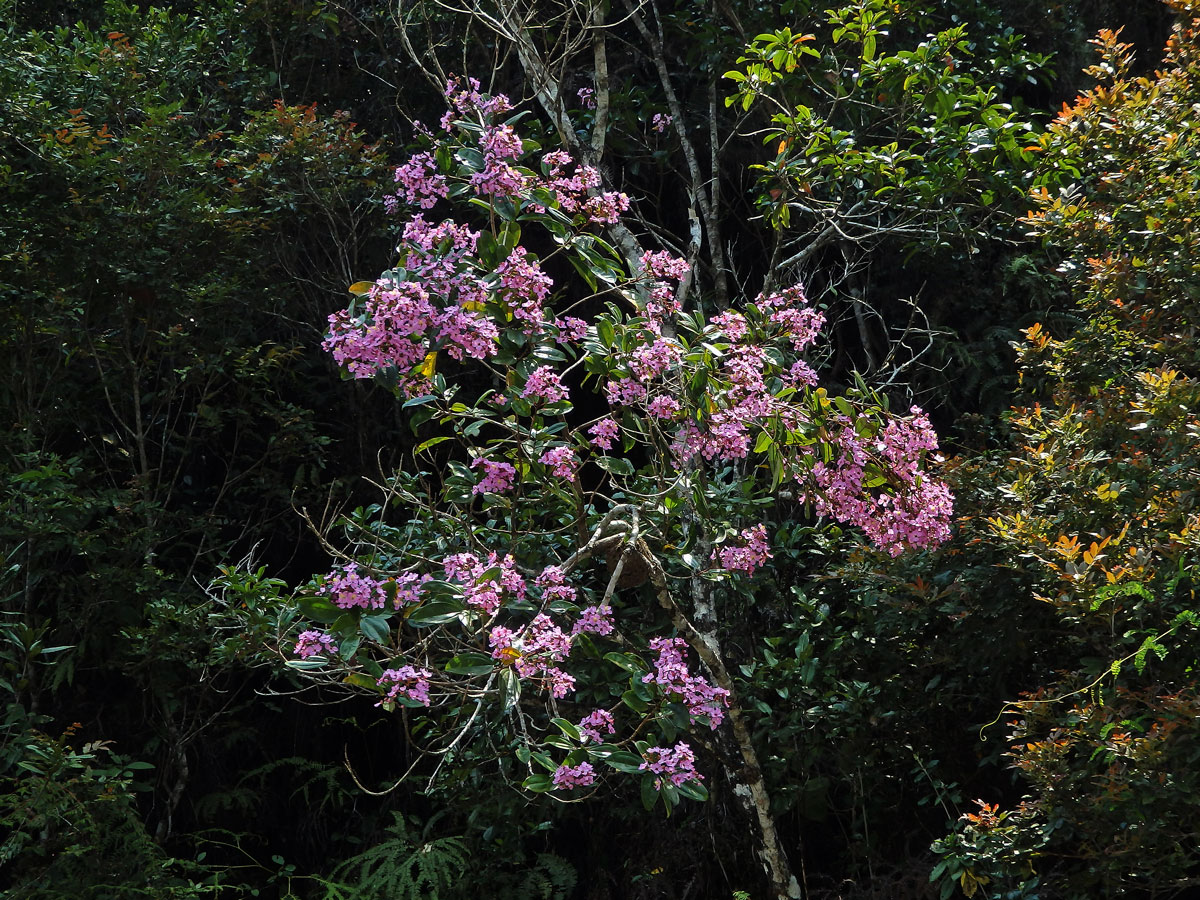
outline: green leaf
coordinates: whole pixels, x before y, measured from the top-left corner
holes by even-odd
[[[364,616],[359,623],[360,630],[364,636],[371,640],[381,643],[386,642],[390,636],[391,632],[387,617],[375,615],[376,616]]]
[[[555,718],[550,721],[567,737],[576,742],[582,742],[582,737],[581,733],[577,727],[566,719],[560,718]]]
[[[502,712],[507,713],[516,703],[520,697],[521,685],[518,676],[512,668],[504,668],[499,677],[502,703]]]
[[[303,671],[308,670],[320,669],[326,666],[327,660],[323,657],[311,657],[307,659],[302,659],[286,660],[285,665],[290,668]]]
[[[326,596],[309,596],[298,597],[298,605],[302,614],[313,621],[324,624],[331,623],[341,615],[342,610],[338,607]]]
[[[526,790],[539,793],[551,790],[554,786],[551,776],[543,774],[534,774],[525,779],[522,785]]]
[[[449,435],[435,437],[423,442],[414,449],[414,454],[418,454],[448,440],[454,439]]]
[[[483,653],[469,652],[454,657],[446,663],[445,669],[448,673],[463,675],[477,675],[492,672],[497,662]]]
[[[637,774],[642,771],[640,767],[644,761],[641,756],[628,751],[616,750],[601,757],[606,764],[618,771],[631,774]],[[598,755],[594,750],[592,755]]]
[[[660,792],[655,785],[658,780],[658,776],[648,773],[643,778],[641,784],[641,797],[644,808],[648,811],[653,809],[660,797]]]
[[[436,599],[423,603],[407,616],[406,622],[417,627],[428,627],[447,623],[456,619],[465,607],[461,602],[447,599]]]
[[[601,456],[594,460],[597,466],[615,475],[632,475],[635,471],[632,462],[627,459],[620,457],[615,457]]]
[[[627,654],[615,652],[605,654],[604,659],[618,666],[629,673],[640,674],[647,671],[645,664],[641,659],[631,654]]]
[[[649,703],[642,698],[633,690],[628,690],[623,693],[621,698],[622,702],[633,711],[639,715],[645,713],[649,707]]]

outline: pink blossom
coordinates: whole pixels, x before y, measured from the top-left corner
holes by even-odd
[[[767,542],[765,525],[759,524],[740,532],[741,545],[725,546],[713,551],[713,558],[719,557],[723,568],[732,571],[740,571],[751,574],[765,563],[772,556]]]
[[[650,343],[642,346],[634,350],[630,357],[629,364],[631,370],[638,379],[644,382],[663,374],[667,369],[676,364],[679,358],[679,351],[677,347],[665,339],[658,337]]]
[[[540,458],[539,462],[550,467],[555,475],[562,478],[573,480],[575,476],[575,471],[578,464],[574,451],[571,447],[559,446],[546,451]]]
[[[549,175],[554,176],[561,174],[562,169],[574,163],[574,160],[566,150],[559,149],[547,152],[541,160],[546,167]]]
[[[543,590],[542,596],[548,602],[557,600],[574,601],[576,597],[576,589],[565,583],[565,577],[560,567],[556,566],[547,566],[535,579],[535,584]]]
[[[672,699],[684,703],[693,722],[699,716],[707,717],[712,728],[716,729],[724,719],[724,710],[729,704],[729,691],[723,688],[710,685],[704,677],[692,675],[689,671],[685,659],[687,644],[683,638],[657,638],[650,641],[650,649],[659,652],[654,671],[643,676],[642,681],[648,684],[656,684]]]
[[[486,562],[482,562],[474,554],[466,553],[452,554],[442,561],[447,577],[463,585],[463,596],[468,605],[483,612],[490,617],[497,613],[505,593],[513,594],[519,601],[524,598],[526,591],[524,579],[517,570],[511,553],[502,558],[495,552],[490,552]],[[498,570],[485,579],[483,575]]]
[[[629,197],[623,193],[617,192],[605,192],[588,198],[583,205],[584,212],[589,221],[596,224],[615,224],[623,213],[628,210],[631,202]]]
[[[415,204],[424,209],[432,208],[439,198],[445,198],[449,190],[445,177],[438,172],[437,164],[432,154],[428,152],[414,154],[405,164],[395,169],[394,180],[402,185],[405,198],[409,204]]]
[[[606,397],[610,405],[617,406],[631,405],[645,400],[647,395],[646,386],[633,379],[620,379],[613,381],[609,381],[605,386]]]
[[[690,271],[690,266],[685,259],[674,257],[666,251],[648,251],[641,256],[640,260],[644,270],[657,279],[672,279],[680,282]]]
[[[661,331],[663,324],[671,320],[681,312],[681,303],[668,283],[659,281],[653,283],[650,289],[650,299],[646,305],[647,324],[652,330]]]
[[[890,419],[870,447],[848,418],[841,418],[835,440],[840,452],[830,463],[815,463],[808,475],[798,474],[799,480],[810,479],[817,488],[806,497],[813,502],[818,515],[827,515],[859,527],[874,545],[894,556],[910,548],[932,547],[949,539],[953,497],[945,483],[921,471],[921,462],[927,453],[937,449],[937,439],[927,418],[919,408],[913,407],[910,420]],[[872,457],[872,449],[895,481],[889,492],[875,494],[865,490],[866,470]]]
[[[603,450],[610,450],[619,433],[619,426],[610,416],[600,420],[587,430],[592,439],[592,444],[596,447]]]
[[[647,406],[647,410],[652,416],[662,419],[670,419],[675,417],[679,412],[681,408],[679,403],[673,397],[665,396],[658,396],[651,400]]]
[[[552,778],[555,790],[560,790],[591,786],[595,781],[595,774],[592,766],[589,762],[585,761],[574,767],[563,764],[554,772]]]
[[[567,399],[568,393],[559,376],[552,367],[547,365],[539,367],[530,373],[521,397],[541,400],[552,403]]]
[[[825,323],[825,315],[817,310],[806,309],[787,309],[777,310],[771,314],[770,321],[774,324],[782,326],[788,335],[795,351],[801,352],[815,341]]]
[[[672,116],[660,113],[657,113],[653,116],[651,125],[652,129],[660,134],[665,132],[674,120]]]
[[[474,554],[466,553],[457,553],[446,557],[443,561],[443,567],[447,577],[457,581],[463,582],[473,577],[477,571],[482,571],[479,560]]]
[[[293,653],[304,660],[316,655],[331,655],[337,653],[338,647],[334,644],[331,636],[322,632],[314,630],[308,630],[299,634]]]
[[[480,82],[476,79],[451,77],[445,88],[445,97],[454,110],[462,116],[468,116],[475,112],[485,120],[512,110],[512,105],[507,96],[502,94],[490,96],[480,93]],[[449,111],[442,119],[442,129],[448,130],[452,121],[452,115]]]
[[[608,606],[590,606],[582,610],[579,620],[575,623],[571,634],[591,633],[603,636],[610,634],[614,629],[612,619],[612,608]]]
[[[495,616],[499,609],[501,601],[501,589],[499,584],[492,579],[465,585],[463,593],[465,602],[470,606],[481,611],[489,617]]]
[[[558,668],[553,667],[544,669],[545,682],[548,690],[552,697],[559,699],[564,698],[575,690],[575,678]]]
[[[811,387],[815,387],[818,382],[818,378],[816,373],[805,361],[799,360],[793,363],[785,377],[785,381],[793,385],[805,385]]]
[[[351,562],[344,565],[340,572],[336,570],[328,575],[324,584],[318,589],[318,593],[329,595],[335,605],[343,609],[359,608],[366,609],[379,609],[384,607],[386,599],[382,582],[371,577],[358,574],[357,563]]]
[[[431,673],[423,669],[418,670],[408,664],[397,669],[385,669],[377,680],[377,686],[388,688],[385,697],[377,706],[385,702],[393,703],[401,699],[408,699],[428,707],[430,704],[428,679],[431,677]]]
[[[673,748],[651,747],[644,754],[644,761],[639,768],[662,776],[655,781],[655,788],[660,791],[666,782],[678,786],[690,781],[700,781],[703,777],[695,770],[695,755],[686,743],[680,742]]]
[[[397,609],[419,602],[423,585],[433,578],[427,574],[419,575],[414,572],[407,572],[397,576],[394,580],[396,586],[395,607]]]
[[[484,478],[472,488],[472,493],[477,495],[484,493],[504,493],[512,488],[515,480],[515,468],[507,462],[493,462],[477,456],[471,463],[471,468],[484,467]]]
[[[562,661],[570,655],[570,639],[554,622],[547,614],[538,614],[523,631],[525,652],[529,654],[541,654],[553,661]]]
[[[499,297],[511,307],[514,318],[526,323],[525,334],[532,334],[544,321],[543,303],[548,296],[552,287],[552,281],[541,269],[537,262],[529,259],[526,250],[517,246],[505,260],[500,263],[496,270],[500,286]]]
[[[561,343],[578,342],[586,336],[588,326],[585,320],[569,316],[562,319],[555,319],[555,325],[559,332],[557,340]]]
[[[610,713],[602,709],[597,709],[582,719],[579,723],[578,727],[584,739],[603,744],[605,733],[614,735],[615,731],[614,719]]]
[[[711,323],[721,329],[732,340],[737,341],[742,339],[747,333],[747,326],[745,318],[741,313],[730,310],[712,317]]]
[[[585,109],[596,109],[596,103],[593,89],[589,87],[581,87],[576,92],[581,105]]]
[[[489,632],[489,645],[492,649],[492,658],[509,662],[515,662],[520,656],[520,651],[516,648],[517,634],[506,627],[497,625]]]
[[[469,179],[477,195],[510,198],[518,196],[527,185],[527,177],[505,160],[487,157],[482,170],[471,175]]]
[[[523,152],[522,141],[510,124],[489,125],[484,128],[479,138],[479,146],[485,155],[496,158],[514,160],[519,159]]]

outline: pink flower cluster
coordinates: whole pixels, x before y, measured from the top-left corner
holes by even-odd
[[[560,376],[556,373],[552,367],[547,365],[539,367],[529,374],[521,397],[552,403],[567,399],[568,395],[567,389],[561,382]]]
[[[648,298],[645,305],[645,312],[648,326],[652,331],[661,332],[663,324],[671,319],[680,312],[681,306],[672,282],[678,283],[690,270],[690,266],[685,260],[676,258],[663,251],[644,253],[641,258],[642,269],[648,280]]]
[[[552,779],[555,790],[570,789],[591,786],[595,781],[595,771],[589,762],[585,761],[574,767],[563,764],[553,773]]]
[[[652,117],[651,126],[656,133],[664,133],[673,121],[673,117],[662,113],[657,113]]]
[[[428,152],[422,152],[413,155],[408,161],[396,169],[394,175],[395,181],[402,186],[402,194],[398,191],[396,197],[403,196],[408,203],[416,205],[424,209],[432,208],[438,200],[447,196],[448,186],[445,176],[439,173],[436,162],[432,154]],[[396,212],[396,198],[388,197],[384,199],[389,212]]]
[[[306,630],[299,635],[293,653],[304,660],[316,655],[331,655],[337,653],[338,647],[334,644],[331,636],[322,632],[314,630]]]
[[[544,568],[540,574],[535,577],[534,584],[542,590],[542,596],[545,602],[564,601],[573,602],[576,598],[577,593],[574,587],[566,584],[565,575],[560,567],[552,565]]]
[[[432,580],[432,576],[427,574],[419,575],[414,572],[407,572],[396,576],[394,580],[396,587],[395,605],[397,609],[418,603],[420,599],[423,585],[427,582]]]
[[[819,461],[812,468],[810,477],[817,489],[808,494],[819,514],[828,515],[861,528],[874,545],[896,557],[907,548],[924,548],[938,545],[949,538],[953,497],[946,483],[921,472],[920,465],[926,453],[937,449],[937,438],[928,419],[918,407],[912,407],[910,419],[890,419],[873,442],[861,436],[850,419],[839,417],[836,438],[840,453],[829,465]],[[892,478],[892,492],[875,494],[865,487],[869,465],[882,469]]]
[[[496,270],[499,281],[498,297],[510,307],[514,318],[524,323],[524,334],[531,335],[537,333],[545,323],[543,304],[548,297],[553,286],[552,280],[544,273],[536,260],[531,260],[524,247],[516,247],[505,260],[500,263]]]
[[[681,409],[680,405],[674,397],[663,395],[653,398],[647,405],[647,411],[651,416],[661,419],[671,419],[677,416]]]
[[[496,552],[491,552],[485,563],[472,553],[461,553],[450,555],[443,560],[443,568],[448,578],[462,585],[464,598],[468,605],[483,612],[490,617],[495,615],[499,610],[503,596],[507,593],[519,600],[525,597],[526,587],[524,579],[517,570],[511,554],[501,558]],[[495,574],[489,575],[493,570],[498,570]]]
[[[516,471],[513,465],[504,461],[497,462],[489,461],[482,457],[475,457],[471,464],[471,468],[483,467],[484,478],[472,488],[472,493],[476,495],[484,493],[503,493],[511,490],[514,484]]]
[[[608,606],[589,606],[582,610],[580,617],[573,627],[572,634],[589,633],[605,636],[611,633],[614,629],[614,624],[612,620],[612,608]]]
[[[650,649],[659,653],[655,666],[655,671],[647,673],[641,680],[648,684],[657,684],[668,697],[684,704],[687,708],[692,721],[701,716],[708,718],[712,728],[716,729],[724,719],[724,709],[728,707],[729,691],[723,688],[711,686],[703,677],[693,675],[689,672],[685,659],[687,644],[683,638],[657,638],[650,641]]]
[[[648,392],[646,386],[631,378],[627,379],[610,380],[605,386],[606,397],[611,406],[627,406],[643,402],[647,398]]]
[[[570,638],[547,614],[539,614],[526,626],[514,632],[504,626],[496,626],[490,631],[489,640],[493,658],[512,664],[521,678],[540,676],[552,696],[561,699],[574,690],[575,678],[553,664],[565,660],[570,654]]]
[[[798,284],[766,297],[760,296],[756,302],[761,309],[772,310],[770,317],[771,324],[778,325],[791,342],[795,352],[801,352],[814,342],[825,322],[824,314],[809,307],[802,285]]]
[[[378,687],[387,689],[384,699],[377,706],[387,702],[393,703],[402,698],[409,699],[428,707],[430,704],[428,679],[431,677],[431,673],[423,669],[418,670],[408,664],[397,669],[385,669],[377,680]]]
[[[690,271],[690,266],[685,259],[674,257],[666,251],[647,251],[640,258],[643,269],[655,279],[681,281]]]
[[[713,558],[719,557],[723,568],[732,571],[742,571],[749,575],[764,564],[771,556],[766,536],[766,527],[762,523],[740,531],[741,545],[725,546],[713,551]]]
[[[549,191],[556,199],[562,211],[573,216],[582,216],[585,221],[596,224],[613,224],[629,208],[630,200],[625,194],[617,192],[601,192],[599,188],[602,180],[599,172],[591,166],[580,165],[572,175],[566,170],[575,163],[568,152],[557,150],[545,154],[541,160],[545,176],[536,186]]]
[[[600,420],[587,430],[592,439],[592,444],[599,449],[610,450],[620,430],[617,424],[610,416]]]
[[[612,715],[604,709],[597,709],[583,718],[579,723],[578,727],[585,741],[590,741],[603,744],[606,734],[615,734],[615,725]]]
[[[553,474],[558,477],[574,481],[578,462],[573,448],[566,446],[559,446],[548,450],[539,458],[539,462],[550,467]]]
[[[647,749],[643,755],[644,761],[639,768],[660,776],[655,782],[655,788],[660,791],[666,781],[677,787],[689,781],[700,781],[703,777],[695,770],[695,756],[689,745],[680,741],[672,748],[652,747]]]
[[[443,131],[448,131],[452,127],[455,113],[464,118],[473,118],[477,116],[484,119],[491,119],[498,115],[511,111],[513,106],[505,94],[485,95],[480,93],[481,83],[475,78],[462,79],[457,77],[451,77],[446,86],[444,94],[451,107],[442,117],[440,124]]]
[[[433,226],[418,213],[406,226],[400,252],[405,281],[381,280],[353,313],[346,309],[329,316],[329,333],[322,346],[356,378],[367,378],[395,368],[402,391],[410,398],[431,391],[430,371],[441,349],[454,359],[487,359],[495,354],[500,333],[497,321],[486,313],[488,302],[502,303],[528,336],[536,336],[548,327],[545,307],[553,282],[523,247],[517,247],[496,267],[486,271],[476,254],[477,233],[448,219]],[[401,200],[427,210],[449,195],[452,180],[466,181],[477,195],[512,201],[536,211],[552,204],[579,224],[612,224],[629,208],[629,198],[621,193],[601,191],[601,176],[593,166],[577,165],[564,150],[543,155],[541,176],[516,168],[525,146],[511,124],[496,124],[493,118],[513,108],[507,97],[482,95],[478,81],[454,78],[445,88],[451,108],[441,120],[443,131],[459,130],[458,142],[471,139],[482,158],[482,165],[468,163],[460,156],[458,174],[440,170],[437,155],[428,151],[417,153],[394,171],[399,191],[385,201],[393,211]],[[577,317],[555,322],[559,341],[579,341],[587,325]],[[548,379],[543,392],[535,384],[528,395],[545,399],[566,390]]]
[[[468,177],[477,195],[504,199],[517,197],[529,184],[529,178],[512,166],[510,161],[518,159],[523,151],[522,142],[510,125],[489,125],[484,127],[478,141],[479,148],[483,154],[484,168]]]
[[[586,335],[588,326],[586,321],[577,317],[569,316],[561,319],[556,319],[554,323],[559,332],[557,339],[559,343],[572,343],[581,341]]]
[[[815,384],[815,373],[802,361],[797,361],[787,372],[781,372],[767,349],[771,342],[787,340],[795,353],[812,344],[824,322],[822,313],[809,309],[801,286],[797,285],[780,292],[759,297],[756,302],[757,309],[765,314],[770,331],[762,336],[751,335],[747,320],[742,314],[730,311],[714,317],[712,321],[735,345],[722,364],[722,373],[727,383],[719,401],[703,423],[688,421],[678,433],[671,448],[682,462],[700,454],[704,459],[738,460],[749,456],[753,427],[764,425],[773,417],[788,416],[795,424],[800,421],[798,410],[782,402],[767,386],[776,376],[791,384]]]
[[[678,363],[680,353],[678,347],[662,337],[656,337],[651,342],[635,349],[630,355],[629,368],[639,381],[646,382],[664,374],[668,368]]]
[[[489,297],[489,287],[471,267],[478,233],[448,220],[432,226],[419,214],[406,225],[402,247],[410,280],[398,283],[382,279],[368,294],[361,314],[352,315],[347,309],[329,316],[330,332],[322,346],[356,378],[366,378],[395,366],[405,392],[411,396],[428,388],[426,378],[412,370],[424,364],[429,354],[443,348],[451,357],[485,359],[495,353],[499,331],[495,323],[479,310]]]
[[[380,609],[384,607],[387,599],[384,590],[384,583],[369,576],[359,574],[357,562],[350,562],[326,576],[325,583],[317,589],[319,594],[329,595],[336,606],[343,609],[361,608],[366,609]]]

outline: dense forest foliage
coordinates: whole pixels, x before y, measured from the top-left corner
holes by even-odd
[[[518,3],[514,0],[163,0],[0,0],[0,336],[8,359],[0,449],[0,688],[0,889],[10,898],[845,898],[1169,898],[1200,889],[1200,684],[1193,565],[1200,565],[1200,162],[1200,2],[1191,0],[837,0]]]

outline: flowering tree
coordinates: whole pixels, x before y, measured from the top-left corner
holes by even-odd
[[[712,596],[722,585],[741,590],[772,555],[771,509],[781,503],[856,525],[889,554],[936,544],[948,537],[951,495],[921,467],[938,442],[920,409],[899,417],[863,388],[831,398],[802,356],[818,337],[824,319],[795,285],[708,318],[684,310],[686,263],[664,252],[644,251],[634,267],[601,234],[630,207],[626,195],[603,191],[596,170],[520,137],[508,98],[482,95],[476,82],[452,81],[439,133],[426,132],[428,147],[398,168],[391,210],[407,213],[397,267],[350,289],[356,300],[331,318],[326,347],[353,378],[379,378],[394,390],[420,440],[409,466],[385,484],[386,503],[350,518],[344,561],[297,596],[298,613],[312,623],[295,639],[292,666],[313,678],[372,692],[383,709],[411,708],[426,717],[422,748],[439,760],[430,779],[467,743],[490,743],[499,774],[566,800],[586,796],[608,779],[639,777],[646,808],[707,796],[690,733],[729,725],[738,762],[729,774],[759,825],[763,860],[777,895],[796,894],[718,635]]]

